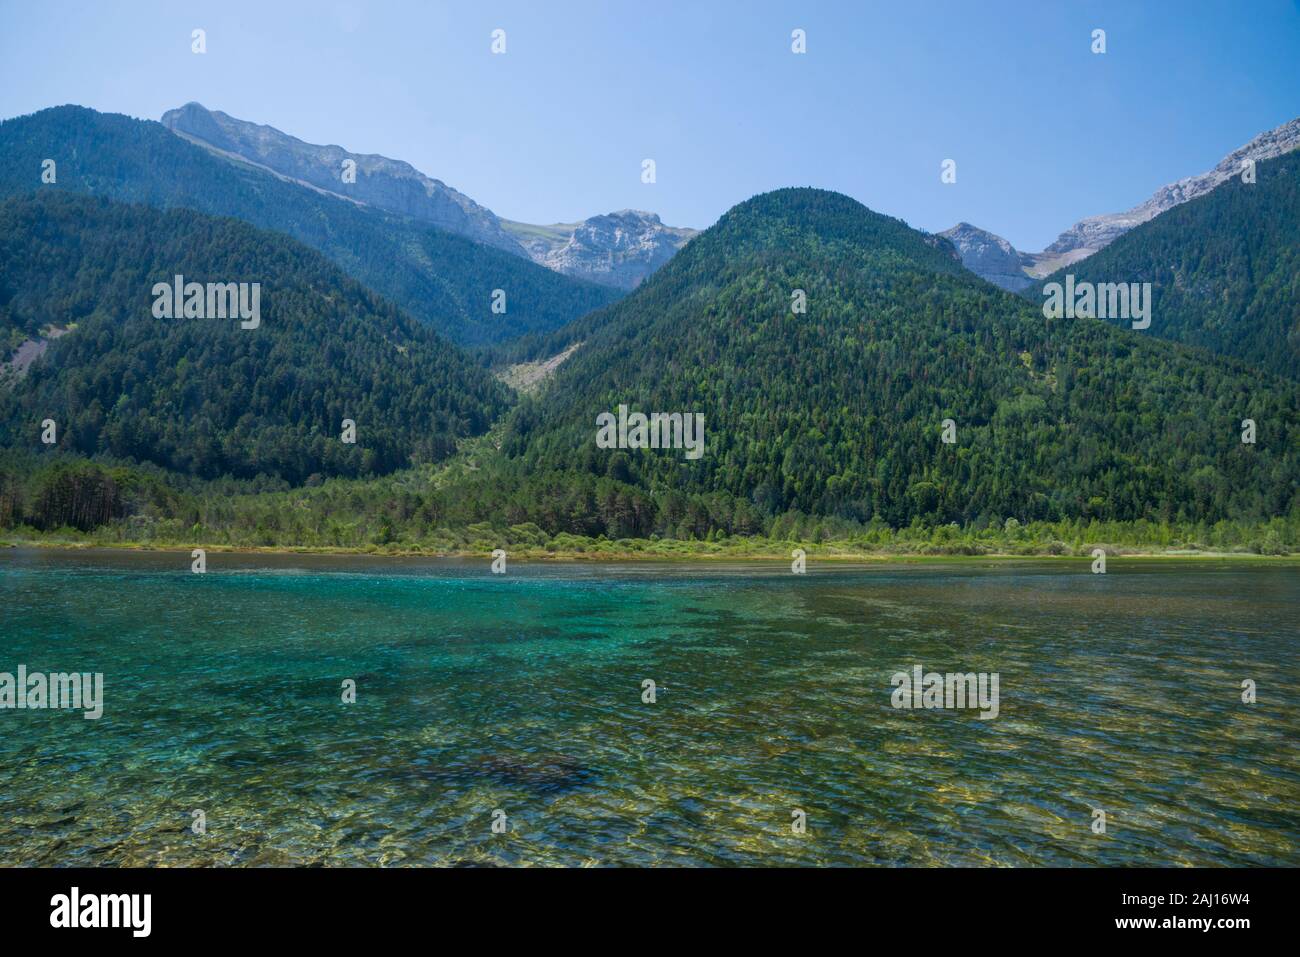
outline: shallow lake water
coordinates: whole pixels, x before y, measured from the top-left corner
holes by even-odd
[[[208,573],[191,574],[189,554],[0,549],[0,672],[103,672],[103,717],[90,721],[74,710],[0,709],[0,864],[49,865],[1300,865],[1300,567],[1255,563],[1111,560],[1106,575],[1090,574],[1089,561],[848,566],[813,562],[801,577],[784,565],[510,563],[506,576],[480,562],[208,553]],[[975,709],[896,709],[890,677],[919,665],[926,671],[998,674],[999,715],[984,721]],[[1256,682],[1258,701],[1242,703],[1244,679]],[[193,811],[203,810],[207,834],[192,832]],[[356,703],[342,702],[344,681],[356,682]],[[644,680],[655,681],[655,702],[643,702]],[[794,832],[795,810],[806,814],[806,832]]]

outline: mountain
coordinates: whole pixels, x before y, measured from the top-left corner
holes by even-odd
[[[438,180],[427,177],[406,162],[374,154],[354,154],[340,147],[309,144],[272,127],[241,120],[192,102],[163,114],[162,124],[192,142],[229,157],[237,157],[292,180],[379,209],[425,221],[444,229],[516,254],[564,275],[629,290],[660,266],[697,231],[663,225],[656,214],[627,210],[589,218],[579,223],[538,226],[499,219],[496,214]],[[343,182],[343,164],[350,159],[355,165],[355,183]]]
[[[1286,514],[1300,505],[1300,388],[1224,360],[1095,321],[1044,320],[1041,309],[977,279],[961,267],[948,240],[923,234],[835,192],[785,188],[735,206],[628,297],[575,323],[582,343],[537,394],[511,412],[502,448],[509,457],[504,475],[488,475],[462,494],[466,509],[545,529],[611,537],[753,532],[788,512],[893,525],[1048,519],[1198,520]],[[614,449],[597,447],[597,417],[622,405],[634,412],[700,414],[705,418],[704,455],[691,460],[682,449]],[[1248,416],[1260,424],[1257,445],[1242,445],[1240,422]],[[953,420],[955,444],[942,441],[944,419]],[[795,312],[801,289],[806,295],[807,313]]]
[[[1278,375],[1300,381],[1300,150],[1257,164],[1254,184],[1233,177],[1209,192],[1169,210],[1118,237],[1104,249],[1047,277],[1029,294],[1041,306],[1043,286],[1051,282],[1064,283],[1068,273],[1076,283],[1152,283],[1151,324],[1146,333],[1234,357]]]
[[[515,236],[534,261],[563,274],[630,290],[663,265],[698,231],[694,229],[664,226],[657,214],[635,210],[623,210],[590,218],[579,223],[539,226],[503,221],[504,227]]]
[[[188,142],[157,123],[65,105],[0,123],[0,197],[43,190],[68,190],[164,208],[184,207],[219,216],[233,216],[265,229],[280,231],[324,253],[349,274],[460,345],[477,345],[503,341],[528,333],[549,331],[619,296],[612,288],[565,277],[516,255],[436,228],[429,223],[348,200]],[[49,157],[56,161],[56,183],[41,183],[42,162]],[[505,291],[505,313],[491,311],[495,289]]]
[[[239,120],[193,102],[163,114],[162,125],[199,145],[211,147],[297,181],[378,208],[432,224],[439,228],[523,256],[519,243],[503,230],[500,222],[493,213],[442,182],[425,176],[408,163],[374,154],[355,154],[336,145],[311,145],[272,127]],[[345,183],[343,173],[346,160],[355,165],[355,182]]]
[[[1025,273],[1021,256],[1007,240],[964,222],[938,234],[951,241],[957,250],[965,267],[995,285],[1012,292],[1017,292],[1034,284],[1034,280]]]
[[[380,474],[449,456],[463,437],[481,434],[507,406],[507,394],[488,374],[429,329],[361,286],[314,250],[279,234],[188,210],[165,211],[53,190],[0,202],[0,314],[10,326],[32,332],[49,323],[70,329],[18,378],[0,386],[0,437],[5,445],[40,450],[41,422],[54,419],[58,449],[131,458],[199,477],[270,477],[296,484],[315,476]],[[252,306],[252,283],[258,283],[257,318],[156,318],[158,283],[170,286],[178,274],[190,283],[245,283]],[[344,418],[356,422],[356,444],[341,442]]]
[[[964,223],[940,234],[954,239],[967,268],[991,282],[1015,292],[1029,286],[1020,282],[1020,273],[1036,279],[1089,257],[1128,231],[1175,207],[1204,195],[1230,179],[1240,177],[1243,161],[1249,159],[1257,163],[1283,155],[1300,147],[1300,117],[1262,134],[1228,155],[1211,170],[1164,186],[1145,202],[1125,212],[1089,217],[1073,225],[1041,253],[1019,252],[1003,238]],[[1008,273],[1013,256],[1019,258],[1020,268]],[[963,236],[968,236],[969,254],[963,246]]]
[[[1034,256],[1034,267],[1039,275],[1080,260],[1107,246],[1124,233],[1174,207],[1203,195],[1242,173],[1243,160],[1265,161],[1300,148],[1300,117],[1274,129],[1261,134],[1228,155],[1209,171],[1182,179],[1162,187],[1149,199],[1125,212],[1089,217],[1071,226],[1041,253]]]

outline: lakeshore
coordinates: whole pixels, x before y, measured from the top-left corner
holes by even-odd
[[[862,549],[840,544],[820,544],[803,542],[722,544],[697,542],[674,542],[658,549],[655,542],[641,541],[631,548],[618,543],[592,541],[583,548],[508,547],[509,560],[552,562],[698,562],[705,565],[719,562],[790,563],[797,548],[804,551],[808,560],[838,564],[899,564],[1009,562],[1031,561],[1061,564],[1093,562],[1093,548],[1103,548],[1109,560],[1164,560],[1182,562],[1224,561],[1300,566],[1300,554],[1266,555],[1245,551],[1166,549],[1124,545],[1090,545],[1084,554],[1061,554],[1043,550],[993,551],[976,554],[943,551],[927,552],[898,549]],[[415,546],[232,545],[223,543],[117,542],[68,539],[0,539],[0,548],[27,548],[76,551],[151,552],[188,553],[198,548],[214,554],[277,555],[329,555],[359,557],[491,560],[492,545],[475,548],[426,548]]]

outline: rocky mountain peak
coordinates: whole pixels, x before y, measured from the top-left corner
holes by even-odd
[[[1023,272],[1021,255],[1008,241],[996,235],[965,222],[937,234],[950,240],[956,249],[964,266],[991,282],[1005,289],[1015,292],[1028,286],[1033,281]]]
[[[506,222],[505,226],[516,236],[535,261],[564,274],[630,290],[670,259],[697,231],[692,229],[664,226],[658,214],[632,209],[624,209],[591,217],[578,223],[535,226]]]

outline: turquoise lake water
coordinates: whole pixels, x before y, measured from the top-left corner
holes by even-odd
[[[191,574],[189,554],[0,550],[0,672],[103,672],[104,716],[93,722],[70,710],[0,710],[0,864],[47,865],[1259,865],[1300,865],[1300,567],[1110,560],[1107,575],[1089,574],[1089,562],[848,567],[811,564],[803,577],[783,566],[512,564],[498,577],[482,562],[208,554],[208,574]],[[975,710],[902,710],[891,706],[891,675],[917,665],[935,671],[999,673],[1000,715],[982,721]],[[1242,703],[1242,680],[1257,682],[1258,702]],[[642,703],[642,680],[656,681],[656,702]],[[191,832],[194,809],[206,814],[207,834]],[[341,702],[346,679],[357,682],[356,704]],[[1093,833],[1094,809],[1106,811],[1106,834]],[[807,814],[806,833],[791,829],[795,809]],[[506,833],[492,832],[495,810],[505,812]]]

